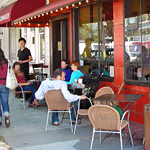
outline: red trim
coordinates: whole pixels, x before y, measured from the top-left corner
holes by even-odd
[[[34,11],[33,12],[23,16],[24,17],[17,18],[19,19],[14,20],[14,22],[18,22],[18,21],[22,20],[35,16],[48,12],[49,12],[56,9],[56,8],[60,8],[65,6],[69,4],[72,4],[83,0],[59,0],[54,2],[53,2],[48,5],[42,7]]]

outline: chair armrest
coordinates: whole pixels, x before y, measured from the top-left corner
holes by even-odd
[[[20,88],[23,95],[24,93],[24,92],[22,87],[19,83],[18,85]]]
[[[122,117],[121,119],[120,126],[120,130],[122,126],[122,124],[126,114],[128,114],[127,119],[128,123],[129,122],[130,110],[129,110],[125,111],[125,112]]]
[[[83,99],[80,99],[78,103],[78,111],[80,108],[80,101]],[[92,107],[92,104],[93,106],[91,99],[89,98],[86,99],[89,100],[89,101]]]

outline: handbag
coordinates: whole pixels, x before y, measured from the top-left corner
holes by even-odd
[[[12,64],[11,66],[9,61],[8,66],[7,72],[6,83],[6,87],[12,90],[13,90],[18,87],[18,82],[16,78],[15,74],[12,68]]]

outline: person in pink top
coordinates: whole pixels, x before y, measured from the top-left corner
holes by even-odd
[[[5,118],[5,124],[7,128],[10,126],[9,113],[9,107],[8,100],[9,94],[9,90],[6,86],[7,69],[8,65],[8,60],[5,58],[3,50],[0,47],[0,102],[1,100],[0,107],[0,125],[2,125],[2,115],[1,106],[2,104],[3,114]]]

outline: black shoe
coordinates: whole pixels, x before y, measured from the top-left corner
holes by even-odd
[[[10,121],[8,117],[5,117],[5,124],[6,128],[9,128],[10,126]]]
[[[0,125],[2,125],[2,121],[0,121]]]

